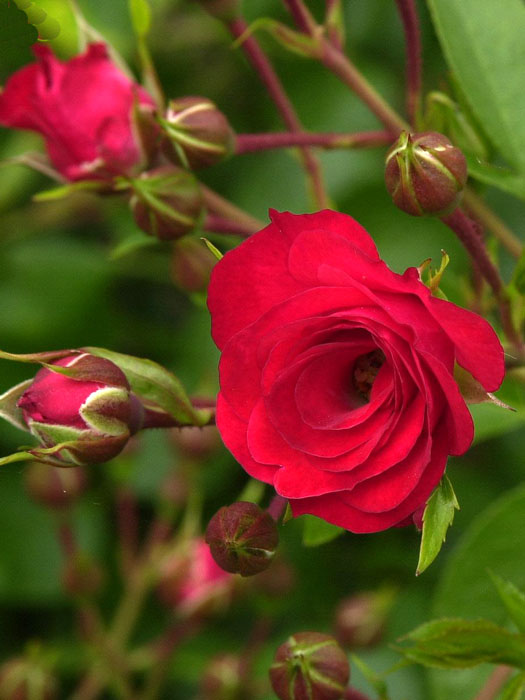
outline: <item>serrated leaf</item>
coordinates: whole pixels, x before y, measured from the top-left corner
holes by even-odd
[[[86,347],[86,351],[94,355],[108,359],[115,363],[125,374],[133,392],[142,399],[144,403],[151,403],[153,409],[157,406],[168,414],[181,425],[205,425],[210,417],[210,411],[197,409],[193,406],[180,382],[176,376],[160,365],[148,359],[139,358],[96,347]]]
[[[525,594],[518,589],[515,585],[489,570],[489,574],[504,605],[509,615],[516,626],[521,633],[525,635]]]
[[[417,566],[416,575],[421,574],[434,560],[438,554],[445,539],[448,528],[452,525],[455,510],[460,508],[452,486],[452,484],[445,473],[438,486],[434,491],[426,505],[423,517],[423,526],[418,564]]]
[[[495,21],[496,5],[475,0],[427,0],[436,30],[448,62],[470,106],[492,141],[510,164],[516,166],[518,171],[525,172],[525,124],[523,117],[525,110],[525,92],[523,88],[523,75],[525,71],[525,6],[522,0],[508,0],[497,4],[497,21]]]
[[[468,668],[483,663],[505,664],[521,669],[525,668],[525,635],[515,634],[487,620],[441,619],[425,623],[408,634],[404,639],[415,643],[412,647],[400,648],[401,653],[410,660],[432,668]]]
[[[523,692],[525,688],[525,674],[521,673],[511,679],[505,686],[499,700],[521,700],[523,696]]]
[[[134,31],[138,37],[143,38],[148,34],[151,26],[151,10],[147,0],[128,0],[129,10]]]
[[[336,526],[312,515],[302,515],[303,523],[303,545],[307,547],[315,547],[326,543],[334,539],[344,533],[344,529]]]

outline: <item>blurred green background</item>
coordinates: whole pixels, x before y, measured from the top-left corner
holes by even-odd
[[[82,194],[58,202],[34,203],[31,196],[52,185],[46,178],[18,165],[0,167],[0,347],[13,353],[95,345],[153,359],[174,370],[191,393],[212,394],[216,389],[217,353],[210,338],[208,313],[201,300],[191,299],[172,284],[169,245],[153,245],[113,260],[115,246],[137,232],[124,201]],[[489,600],[482,613],[497,620],[501,613],[481,562],[475,580],[453,580],[453,572],[465,565],[461,553],[480,514],[498,497],[518,485],[524,477],[522,388],[509,385],[502,396],[520,410],[511,416],[491,406],[477,408],[478,442],[464,458],[451,460],[449,470],[461,507],[440,557],[420,579],[414,577],[420,536],[410,528],[365,536],[346,535],[316,549],[301,546],[301,521],[288,522],[282,529],[282,553],[295,569],[293,594],[277,598],[258,592],[244,598],[183,646],[173,659],[166,699],[193,698],[207,661],[215,652],[240,649],[258,616],[271,619],[271,632],[257,659],[263,699],[273,697],[264,678],[275,649],[290,633],[305,629],[330,632],[338,600],[357,592],[392,584],[398,592],[383,642],[359,655],[377,671],[383,671],[400,658],[388,644],[434,614],[462,614],[476,616],[476,600]],[[60,581],[61,556],[51,514],[31,502],[23,489],[24,464],[1,468],[0,475],[0,653],[4,659],[20,652],[31,639],[59,651],[59,666],[68,686],[78,664],[71,604],[62,592]],[[191,1],[151,0],[154,24],[148,41],[167,96],[204,95],[215,101],[239,133],[283,129],[270,100],[224,28]],[[441,248],[452,257],[442,285],[450,300],[468,304],[470,283],[467,257],[450,231],[438,221],[412,218],[395,209],[388,197],[382,179],[383,150],[321,153],[333,205],[358,219],[373,236],[383,257],[397,272],[431,257],[439,265]],[[162,435],[146,435],[137,453],[121,458],[120,468],[94,467],[91,488],[74,512],[81,545],[100,559],[111,573],[102,598],[103,608],[109,611],[122,586],[115,570],[115,520],[109,496],[117,474],[139,494],[143,525],[151,518],[160,484],[167,473],[178,468],[178,455]],[[240,156],[200,173],[205,183],[265,222],[269,207],[300,213],[312,208],[296,153],[287,150]],[[265,36],[260,41],[273,61],[306,128],[315,131],[357,131],[379,127],[363,105],[319,65],[287,53]],[[345,3],[348,53],[377,88],[398,109],[403,110],[404,46],[395,4],[381,0],[355,0]],[[392,700],[418,700],[469,697],[471,672],[429,676],[420,668],[408,667],[392,675],[388,682]],[[243,470],[221,449],[203,463],[195,477],[204,494],[203,523],[220,506],[235,499],[247,481]],[[81,4],[88,19],[137,70],[135,43],[125,0],[84,0]],[[508,522],[485,526],[494,536],[494,549],[504,536],[509,550],[498,564],[516,584],[525,584],[522,562],[525,517],[518,492],[508,506],[516,516],[514,530]],[[66,0],[34,0],[61,27],[52,47],[65,59],[76,52],[76,30]],[[420,3],[423,27],[426,87],[433,88],[447,84],[447,70],[425,6]],[[0,160],[42,147],[37,136],[0,129]],[[523,225],[523,204],[491,189],[485,197],[516,232]],[[248,20],[263,16],[286,17],[278,0],[248,0],[243,4]],[[137,636],[145,638],[161,630],[166,615],[153,596]],[[32,367],[1,361],[0,392],[31,375]],[[14,451],[26,437],[4,422],[0,426],[0,455]],[[355,685],[373,694],[359,671],[355,671]],[[508,278],[512,262],[501,252],[501,264]],[[213,238],[219,246],[232,245],[232,240]],[[492,553],[486,536],[478,547]],[[313,11],[319,11],[323,2],[310,2]],[[463,696],[456,683],[466,683]]]

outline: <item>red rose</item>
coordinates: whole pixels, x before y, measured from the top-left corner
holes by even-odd
[[[494,332],[484,318],[431,295],[413,267],[402,275],[392,272],[379,257],[372,238],[352,217],[327,210],[310,215],[271,212],[272,223],[229,253],[213,269],[209,292],[213,338],[222,352],[216,422],[225,443],[250,475],[274,486],[277,492],[289,500],[294,515],[310,513],[357,533],[379,531],[400,523],[424,504],[444,473],[448,455],[463,454],[473,439],[473,422],[454,378],[455,361],[474,376],[488,392],[498,388],[504,375],[503,350]]]
[[[104,44],[91,44],[85,53],[65,62],[58,60],[47,46],[37,45],[33,49],[38,59],[36,63],[26,66],[11,76],[0,96],[0,125],[39,132],[44,137],[50,159],[59,172],[68,180],[89,179],[105,179],[113,175],[125,173],[141,159],[140,147],[132,129],[132,109],[135,102],[152,105],[152,99],[141,87],[134,83],[110,61]]]

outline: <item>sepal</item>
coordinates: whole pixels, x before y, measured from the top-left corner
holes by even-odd
[[[321,34],[313,37],[297,31],[278,21],[270,18],[261,18],[254,21],[241,35],[234,43],[235,48],[239,46],[258,30],[262,30],[269,34],[282,46],[292,52],[303,57],[317,59],[321,58],[322,50]]]

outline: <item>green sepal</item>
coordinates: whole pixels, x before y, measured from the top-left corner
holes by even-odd
[[[518,629],[520,633],[525,634],[525,594],[516,587],[515,585],[489,570],[489,574],[504,605],[508,614]]]
[[[102,434],[117,437],[128,434],[129,436],[129,428],[126,423],[111,414],[119,411],[119,404],[126,405],[129,401],[129,393],[126,388],[116,387],[104,387],[91,394],[80,408],[79,413],[82,418],[90,428]]]
[[[520,700],[523,698],[523,694],[525,687],[525,673],[521,673],[516,676],[510,679],[510,681],[504,686],[503,691],[499,699],[500,700]]]
[[[512,633],[488,620],[468,620],[456,618],[429,621],[409,633],[401,640],[413,642],[413,646],[397,648],[405,657],[413,662],[432,668],[453,669],[469,668],[484,663],[504,664],[521,669],[525,669],[525,635]]]
[[[235,48],[241,46],[244,41],[249,38],[252,34],[261,29],[269,34],[281,44],[285,48],[303,57],[312,58],[321,58],[321,45],[320,38],[309,36],[302,32],[295,31],[279,21],[269,18],[261,18],[254,21],[238,38],[233,44]]]
[[[446,474],[444,474],[438,486],[432,494],[426,505],[423,516],[423,525],[419,557],[416,574],[419,575],[428,568],[437,556],[445,540],[447,531],[452,524],[455,510],[460,508],[451,483]]]
[[[97,192],[108,191],[108,186],[105,182],[94,180],[83,180],[76,182],[67,184],[37,193],[33,197],[33,201],[38,202],[44,202],[60,200],[70,196],[74,193],[81,191]]]
[[[454,377],[463,398],[467,404],[491,403],[501,408],[515,412],[517,410],[503,402],[491,393],[486,391],[482,385],[466,370],[456,363],[454,369]]]
[[[70,355],[79,354],[80,350],[70,350],[47,351],[38,353],[18,354],[6,352],[0,350],[0,359],[4,359],[29,363],[41,363],[39,364],[49,363]]]
[[[87,347],[85,351],[112,361],[123,371],[129,382],[132,391],[141,399],[145,407],[158,411],[159,408],[170,416],[180,425],[193,425],[202,426],[207,424],[212,414],[210,410],[198,409],[193,406],[182,385],[176,376],[160,365],[148,359],[139,358],[95,347]]]
[[[81,352],[77,354],[78,359],[74,359],[70,365],[66,366],[51,364],[43,362],[43,366],[55,373],[66,376],[77,381],[98,382],[110,386],[129,389],[129,385],[123,372],[116,364],[106,359],[89,354]]]
[[[218,248],[206,238],[205,237],[201,237],[201,239],[205,244],[210,252],[218,259],[216,260],[221,260],[224,256]]]
[[[312,515],[302,515],[303,525],[303,537],[302,542],[305,547],[315,547],[329,542],[344,533],[344,529],[327,522],[322,519]]]
[[[18,408],[17,403],[21,396],[29,387],[34,380],[28,379],[13,387],[0,396],[0,416],[16,427],[28,432],[28,427],[23,418],[22,410]]]

